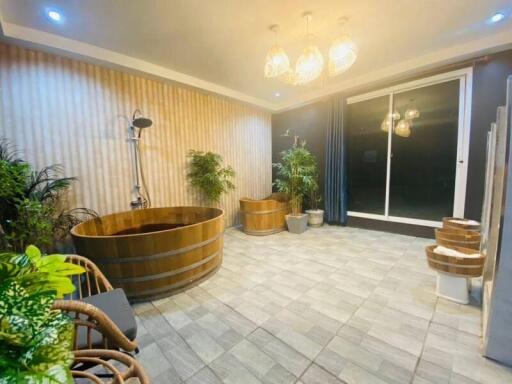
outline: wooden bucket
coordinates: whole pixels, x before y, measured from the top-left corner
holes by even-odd
[[[482,275],[483,267],[485,262],[485,258],[481,253],[479,258],[467,258],[442,255],[434,252],[437,245],[433,245],[425,247],[429,267],[439,272],[459,277],[464,277],[469,278],[474,277],[478,277]],[[472,249],[460,247],[454,247],[453,249],[466,254],[480,253]]]
[[[143,209],[117,213],[90,220],[77,225],[70,231],[78,254],[85,256],[96,263],[115,287],[123,288],[131,301],[140,301],[167,296],[202,280],[216,271],[222,262],[224,224],[223,211],[217,208],[195,207],[167,207]]]
[[[243,230],[246,234],[259,236],[268,235],[280,232],[286,229],[286,222],[285,217],[290,211],[288,200],[286,194],[280,193],[275,193],[262,200],[254,200],[247,198],[240,199],[240,207],[241,219]]]
[[[452,217],[444,217],[443,220],[443,228],[447,228],[464,230],[479,231],[480,229],[480,224],[475,224],[467,223],[469,224],[462,223],[458,223],[451,221],[454,220],[465,220],[467,219]]]
[[[466,230],[447,228],[443,228],[441,229],[435,229],[435,235],[437,244],[450,248],[459,247],[468,248],[478,250],[480,249],[481,234],[477,231]]]

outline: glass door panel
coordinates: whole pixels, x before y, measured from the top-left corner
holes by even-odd
[[[401,116],[396,122],[392,137],[389,200],[389,216],[438,221],[453,214],[458,144],[459,110],[459,79],[393,94],[393,110]]]
[[[347,130],[347,151],[348,211],[385,215],[385,211],[388,134],[381,129],[381,125],[389,109],[389,95],[371,99],[347,105],[347,118],[346,122]]]

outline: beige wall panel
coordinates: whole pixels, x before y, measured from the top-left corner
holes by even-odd
[[[134,110],[138,108],[155,123],[152,127],[144,131],[141,145],[143,165],[153,207],[202,204],[198,194],[190,189],[186,177],[188,160],[186,156],[189,149],[208,150],[221,154],[237,173],[235,181],[237,189],[223,197],[220,206],[226,210],[226,225],[239,224],[239,198],[245,196],[259,199],[271,194],[271,113],[232,100],[191,89],[21,47],[0,43],[0,136],[9,139],[20,151],[23,156],[37,167],[58,163],[64,165],[66,175],[75,176],[79,179],[69,196],[69,205],[89,207],[103,214],[128,210],[133,196],[134,175],[132,149],[127,139],[129,120]]]

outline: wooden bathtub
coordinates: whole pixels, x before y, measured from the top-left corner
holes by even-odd
[[[131,301],[142,301],[170,295],[204,279],[216,271],[222,262],[223,248],[224,215],[222,209],[201,207],[167,207],[136,210],[112,214],[84,222],[74,227],[71,233],[77,253],[93,260],[102,270],[114,286],[123,288]]]
[[[282,231],[286,229],[285,215],[291,212],[286,194],[280,193],[274,193],[264,199],[260,200],[255,200],[247,198],[240,199],[240,205],[241,219],[244,232],[251,235],[268,235]]]

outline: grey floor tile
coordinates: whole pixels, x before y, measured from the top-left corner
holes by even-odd
[[[316,364],[312,364],[301,377],[301,381],[305,384],[342,384],[343,382],[335,376],[326,371],[317,365]]]
[[[187,384],[222,384],[222,382],[209,367],[205,367],[202,369],[193,376],[187,380],[186,381]]]
[[[166,337],[157,340],[157,344],[164,355],[171,364],[181,379],[186,380],[204,367],[205,365],[203,361],[199,357],[181,338]]]
[[[137,359],[142,365],[147,373],[152,379],[156,378],[160,375],[169,370],[172,369],[170,362],[166,358],[156,343],[154,343],[140,350],[139,354],[137,354]]]
[[[481,384],[512,383],[512,370],[480,356],[481,308],[474,305],[461,305],[435,297],[436,274],[427,267],[424,248],[431,240],[347,227],[326,226],[309,230],[299,236],[286,232],[264,237],[249,236],[237,229],[226,229],[223,265],[217,273],[197,286],[173,296],[134,306],[139,332],[138,337],[141,353],[137,356],[155,382],[206,384],[232,383],[303,384],[341,380],[346,383]]]
[[[279,364],[293,374],[298,377],[302,374],[309,365],[311,361],[283,342],[262,329],[258,329],[247,338],[261,348],[264,352],[275,360]]]
[[[262,351],[254,344],[246,340],[244,340],[231,349],[230,353],[258,378],[264,377],[276,364],[274,360]]]
[[[218,358],[210,364],[210,368],[221,378],[224,383],[233,384],[238,384],[242,383],[247,384],[258,384],[262,382],[259,380],[232,355],[228,352]]]

